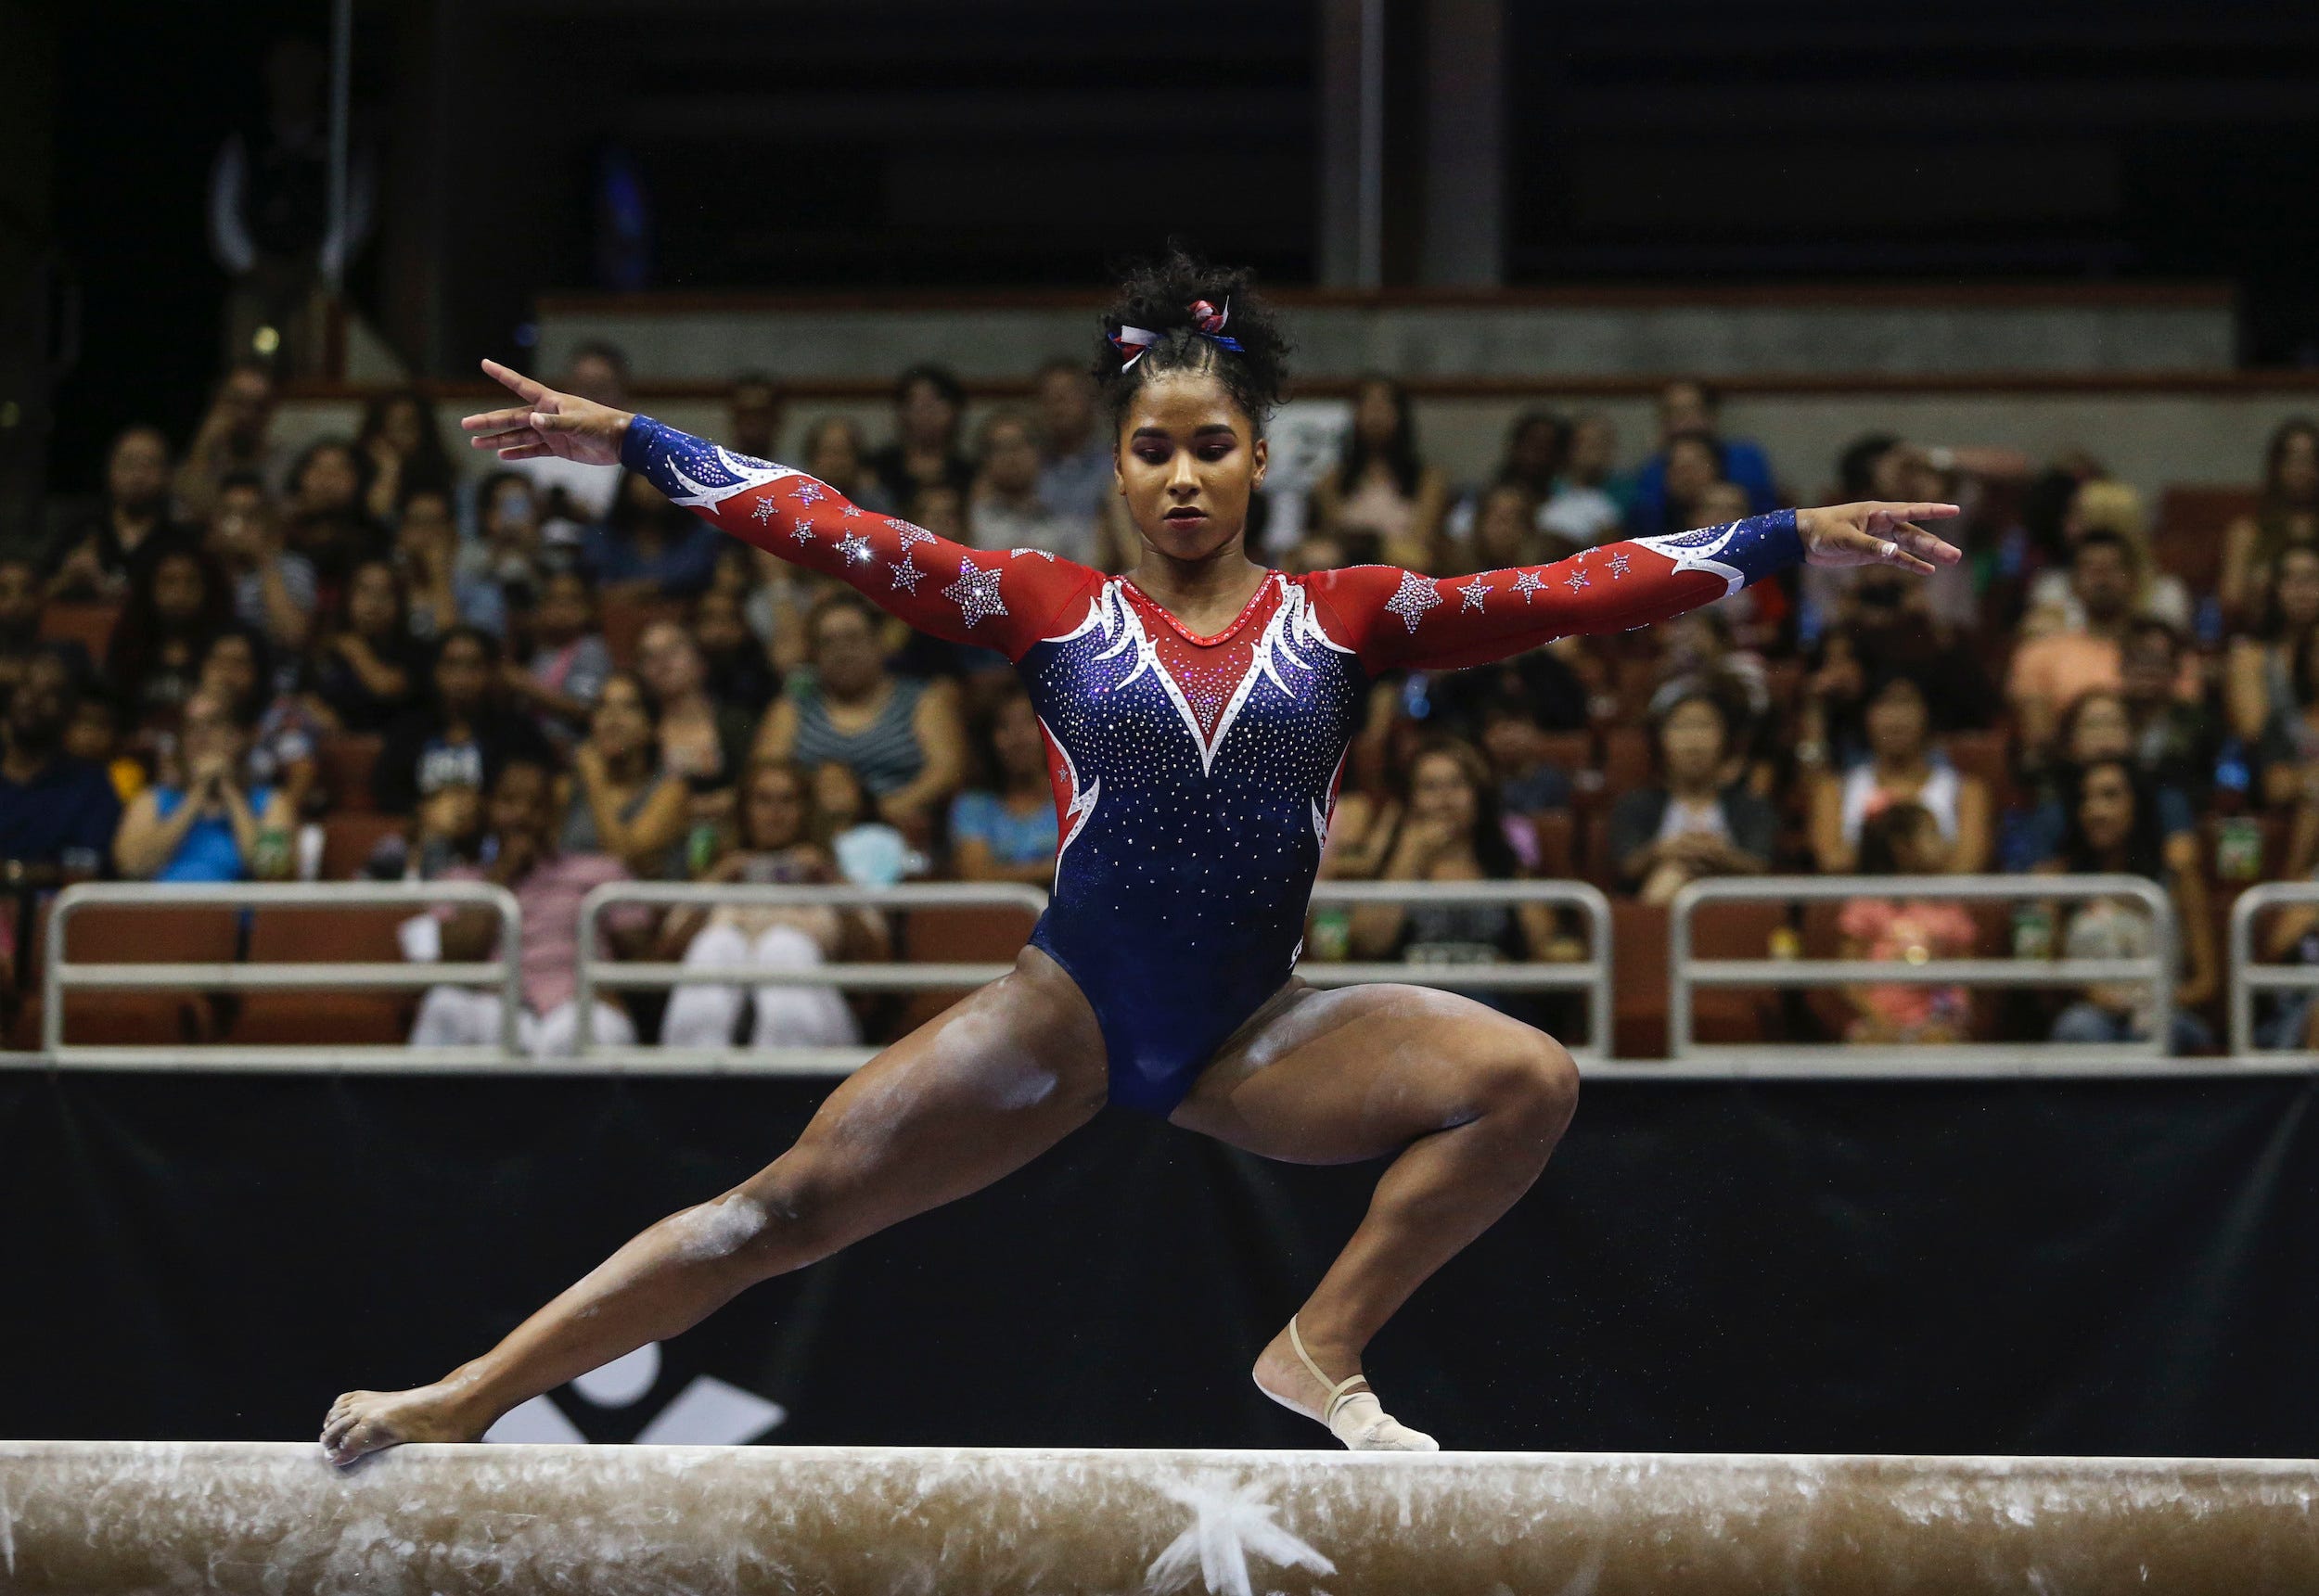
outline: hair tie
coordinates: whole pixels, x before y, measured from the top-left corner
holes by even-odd
[[[1186,309],[1194,323],[1190,330],[1226,350],[1244,353],[1242,343],[1222,332],[1228,321],[1230,303],[1228,297],[1221,310],[1206,300],[1196,300]],[[1107,336],[1109,343],[1122,354],[1121,371],[1131,368],[1147,350],[1162,341],[1162,333],[1124,325]]]

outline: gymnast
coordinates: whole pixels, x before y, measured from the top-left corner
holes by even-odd
[[[1252,1367],[1257,1387],[1355,1449],[1436,1450],[1436,1441],[1387,1414],[1361,1372],[1363,1348],[1419,1284],[1496,1219],[1532,1184],[1573,1115],[1579,1077],[1555,1040],[1465,997],[1410,984],[1315,990],[1292,975],[1331,806],[1371,680],[1397,669],[1446,669],[1498,660],[1569,633],[1621,631],[1673,617],[1797,563],[1931,571],[1959,552],[1915,523],[1957,514],[1943,504],[1867,503],[1770,514],[1698,531],[1597,546],[1556,564],[1438,579],[1379,566],[1290,577],[1249,559],[1242,533],[1267,464],[1263,426],[1282,389],[1287,343],[1244,273],[1210,269],[1178,253],[1132,275],[1107,317],[1097,365],[1115,427],[1117,487],[1142,542],[1134,571],[1114,578],[1035,550],[976,551],[859,507],[814,479],[483,364],[522,403],[465,419],[473,444],[511,461],[545,456],[627,466],[728,533],[845,582],[916,628],[1012,659],[1043,726],[1062,833],[1054,899],[1013,967],[839,1083],[792,1147],[729,1192],[654,1223],[479,1358],[427,1386],[340,1396],[320,1439],[338,1464],[404,1441],[473,1441],[507,1410],[645,1344],[681,1333],[748,1287],[998,1180],[1116,1103],[1273,1159],[1316,1165],[1391,1156],[1349,1243]]]

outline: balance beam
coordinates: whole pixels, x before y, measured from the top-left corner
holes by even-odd
[[[1204,1592],[1211,1596],[1826,1596],[2319,1591],[2319,1463],[2303,1462],[1698,1455],[610,1446],[411,1446],[334,1471],[310,1443],[0,1442],[0,1589],[15,1596],[160,1591],[473,1596],[546,1592],[826,1593],[830,1596],[980,1596],[1004,1592]]]

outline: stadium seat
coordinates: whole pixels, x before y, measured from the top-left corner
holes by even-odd
[[[404,817],[360,812],[350,814],[333,814],[323,822],[324,840],[319,876],[325,880],[345,880],[356,876],[378,842],[404,830]]]
[[[396,1044],[405,1040],[418,994],[414,990],[398,992],[348,991],[252,991],[243,994],[230,1037],[234,1042],[252,1045]],[[317,910],[270,907],[252,913],[247,957],[250,964],[400,963],[403,957],[395,928],[413,913],[402,908]]]
[[[1650,737],[1647,730],[1637,723],[1610,727],[1604,735],[1602,763],[1605,789],[1609,801],[1615,801],[1615,796],[1651,785],[1653,771]]]
[[[74,964],[229,963],[236,958],[239,938],[237,912],[228,908],[167,908],[94,907],[76,910],[66,925],[66,959]],[[64,1040],[86,1045],[160,1045],[210,1040],[218,1030],[218,1006],[211,994],[188,991],[122,991],[73,992],[66,998]],[[36,938],[45,949],[50,906],[45,904],[36,921]]]
[[[1530,817],[1536,834],[1540,855],[1539,875],[1549,879],[1569,879],[1573,875],[1576,864],[1576,817],[1570,810],[1538,811]]]
[[[2160,500],[2153,551],[2160,567],[2180,578],[2193,593],[2213,593],[2220,579],[2224,534],[2233,521],[2255,514],[2259,496],[2255,490],[2239,486],[2176,485],[2165,489]]]
[[[922,909],[899,913],[898,958],[910,963],[1012,963],[1026,944],[1036,917],[1025,910],[1004,905]],[[904,993],[899,1034],[907,1032],[955,1004],[969,989],[955,988]]]
[[[317,751],[324,791],[328,795],[332,813],[368,813],[376,811],[371,785],[372,772],[381,751],[382,738],[373,734],[343,734],[322,738]]]
[[[117,603],[84,603],[51,602],[42,609],[39,631],[42,641],[79,643],[85,650],[93,663],[102,666],[121,607]]]

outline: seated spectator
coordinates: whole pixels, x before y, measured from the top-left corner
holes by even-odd
[[[694,604],[691,632],[707,670],[707,692],[711,700],[744,712],[752,725],[770,704],[779,684],[769,658],[746,619],[746,595],[712,587]]]
[[[1006,693],[988,713],[978,752],[991,784],[961,792],[952,802],[948,823],[954,872],[960,879],[1018,881],[1051,887],[1058,850],[1057,821],[1043,732],[1026,694],[1018,686]]]
[[[199,692],[185,703],[177,753],[157,784],[136,796],[122,814],[112,853],[122,876],[136,880],[208,883],[285,878],[291,869],[291,832],[296,817],[286,796],[276,788],[249,782],[244,765],[250,747],[250,726],[237,719],[233,706],[223,694]]]
[[[549,573],[521,628],[530,655],[520,663],[509,660],[503,670],[503,684],[512,703],[530,709],[551,742],[570,743],[578,728],[587,723],[615,667],[598,622],[595,591],[582,572],[567,570]]]
[[[506,705],[499,691],[499,653],[494,639],[476,629],[463,626],[450,632],[438,643],[424,706],[406,712],[388,730],[372,778],[374,804],[382,813],[409,814],[425,795],[453,782],[488,790],[503,766],[519,760],[549,767],[553,753],[531,717]]]
[[[1440,471],[1425,463],[1418,450],[1407,394],[1390,378],[1369,377],[1359,385],[1352,428],[1340,462],[1313,484],[1311,501],[1321,530],[1337,535],[1362,529],[1377,534],[1386,563],[1421,571],[1435,570],[1441,560],[1442,524],[1447,506],[1447,484]]]
[[[1670,437],[1659,458],[1663,462],[1659,499],[1660,522],[1640,530],[1650,535],[1672,534],[1718,523],[1712,518],[1715,507],[1733,502],[1726,499],[1710,499],[1714,490],[1728,483],[1723,446],[1710,433],[1691,430]]]
[[[288,463],[272,433],[275,397],[271,369],[261,360],[247,358],[236,362],[224,374],[174,476],[174,495],[182,515],[197,524],[211,520],[226,479],[242,472],[255,473],[269,492],[278,489],[286,479]]]
[[[317,651],[314,670],[314,696],[342,733],[360,734],[380,733],[408,712],[423,696],[429,652],[409,634],[403,585],[391,562],[372,558],[354,568],[344,589],[343,607]]]
[[[199,691],[219,697],[230,707],[237,723],[251,728],[247,771],[253,785],[280,791],[293,818],[318,817],[327,803],[319,785],[318,747],[324,728],[297,693],[277,691],[270,647],[263,632],[237,622],[212,638],[199,664]]]
[[[380,838],[358,873],[367,880],[434,881],[439,879],[455,867],[480,863],[484,837],[485,809],[482,795],[473,787],[453,781],[423,798],[405,830]]]
[[[40,637],[45,602],[37,572],[32,561],[20,555],[0,556],[0,701],[27,677],[33,662],[45,649],[62,648],[75,656],[73,663],[84,675],[88,663],[85,650],[79,643],[48,645]]]
[[[109,689],[140,731],[154,731],[170,725],[192,691],[200,660],[211,640],[231,619],[230,597],[222,575],[196,544],[175,543],[158,547],[134,566],[127,599],[111,634],[105,668]]]
[[[2016,714],[2018,734],[2026,758],[2033,761],[2045,756],[2054,743],[2061,710],[2089,690],[2117,690],[2121,682],[2121,645],[2134,594],[2134,575],[2129,548],[2116,533],[2098,530],[2084,534],[2070,554],[2071,590],[2085,615],[2082,626],[2055,631],[2023,644],[2015,651],[2006,693]]]
[[[2203,701],[2187,701],[2178,694],[2185,661],[2181,633],[2162,620],[2144,617],[2129,625],[2121,655],[2121,699],[2131,723],[2133,761],[2139,773],[2159,785],[2181,791],[2196,802],[2202,802],[2212,778],[2220,740],[2214,719]]]
[[[72,669],[53,653],[36,659],[26,682],[46,682],[52,686],[70,687],[78,696],[66,728],[64,748],[69,757],[97,766],[107,773],[118,802],[125,805],[150,784],[145,761],[126,752],[120,711],[106,693],[86,687],[91,673]]]
[[[447,501],[455,484],[456,471],[438,428],[431,402],[416,390],[405,389],[376,395],[366,403],[354,447],[369,468],[363,504],[369,519],[379,525],[391,525],[411,494],[423,492],[441,495]]]
[[[1112,441],[1098,424],[1095,381],[1082,363],[1053,358],[1041,365],[1033,381],[1040,430],[1039,499],[1060,515],[1101,526],[1117,502]]]
[[[2282,550],[2274,566],[2274,579],[2266,587],[2261,617],[2250,632],[2232,637],[2226,659],[2224,695],[2230,732],[2249,747],[2262,743],[2275,723],[2282,725],[2300,711],[2300,696],[2294,678],[2294,650],[2299,640],[2319,625],[2319,547],[2292,546]]]
[[[1516,482],[1498,482],[1484,490],[1478,498],[1469,534],[1462,547],[1445,550],[1445,564],[1455,566],[1459,574],[1544,563],[1572,551],[1566,545],[1550,550],[1536,528],[1536,504],[1525,487]]]
[[[865,464],[890,504],[909,506],[924,488],[944,485],[964,496],[971,488],[974,469],[958,446],[966,397],[964,389],[950,370],[936,364],[918,364],[903,372],[894,388],[895,440],[870,454]]]
[[[612,509],[622,469],[617,466],[585,464],[551,454],[506,463],[506,469],[529,481],[536,495],[542,541],[550,546],[577,546],[585,528],[603,522]],[[576,346],[557,389],[619,410],[633,410],[628,392],[629,366],[624,352],[610,343],[594,339]]]
[[[1102,564],[1095,517],[1083,512],[1065,512],[1044,502],[1040,493],[1040,459],[1029,419],[1003,410],[989,416],[980,429],[981,463],[969,495],[967,510],[968,543],[973,547],[993,550],[1039,548],[1087,566]]]
[[[1628,525],[1642,533],[1686,530],[1675,524],[1683,518],[1670,501],[1681,495],[1669,482],[1676,438],[1705,437],[1716,466],[1714,480],[1729,480],[1748,491],[1751,513],[1763,514],[1777,506],[1777,494],[1769,461],[1760,445],[1747,440],[1724,438],[1720,434],[1720,395],[1706,383],[1679,379],[1663,389],[1657,410],[1660,450],[1643,464],[1635,478]]]
[[[2059,852],[2068,828],[2067,801],[2078,770],[2098,762],[2113,760],[2136,765],[2136,741],[2133,716],[2120,692],[2100,688],[2082,695],[2065,711],[2051,760],[2027,771],[2027,808],[2013,820],[2013,834],[2006,842],[2005,869],[2016,871],[2033,867]],[[2150,797],[2161,837],[2171,844],[2175,837],[2192,838],[2197,825],[2197,813],[2185,791],[2169,785],[2153,785]]]
[[[1867,757],[1844,772],[1821,778],[1812,798],[1811,838],[1818,869],[1838,875],[1860,871],[1866,823],[1896,805],[1906,805],[1924,813],[1935,828],[1932,839],[1910,838],[1908,851],[1932,873],[1979,874],[1987,867],[1992,847],[1992,824],[1990,794],[1980,778],[1958,772],[1935,747],[1930,723],[1930,692],[1922,681],[1898,672],[1881,679],[1867,696],[1865,713]]]
[[[781,392],[772,378],[760,372],[747,372],[735,377],[728,399],[727,446],[737,453],[769,462],[780,456],[778,441],[782,412]]]
[[[1842,596],[1834,624],[1823,632],[1810,663],[1798,757],[1800,763],[1847,765],[1865,757],[1864,695],[1867,683],[1901,671],[1941,685],[1930,703],[1933,730],[1943,733],[1987,727],[1994,722],[2000,701],[1976,649],[1933,614],[1920,581],[1900,571],[1865,570]]]
[[[810,772],[816,834],[826,845],[843,879],[855,886],[879,887],[894,885],[905,875],[925,875],[928,862],[898,828],[878,818],[871,798],[854,770],[833,761],[813,767]]]
[[[1518,415],[1508,430],[1505,452],[1490,484],[1517,486],[1526,491],[1533,504],[1542,505],[1551,498],[1558,476],[1565,467],[1569,441],[1569,429],[1560,417],[1547,410],[1530,410]]]
[[[1713,692],[1694,686],[1655,714],[1655,741],[1660,785],[1621,795],[1609,816],[1610,853],[1621,887],[1649,903],[1664,903],[1689,881],[1715,875],[1762,873],[1769,869],[1777,833],[1777,817],[1768,803],[1735,782],[1733,735],[1736,715]]]
[[[628,877],[617,861],[598,853],[565,853],[557,849],[553,772],[544,761],[529,755],[508,757],[488,787],[483,864],[451,864],[436,879],[487,881],[508,888],[521,913],[519,959],[525,1007],[517,1019],[518,1045],[536,1058],[570,1056],[575,1052],[579,1027],[576,972],[581,905],[590,890]],[[499,990],[438,986],[426,990],[409,1042],[414,1047],[495,1047],[501,1040],[505,1008]],[[492,959],[501,929],[491,910],[471,907],[438,912],[441,955],[453,963]],[[648,946],[651,916],[641,905],[628,905],[603,915],[598,923],[608,943],[627,957]],[[593,1005],[592,1039],[608,1046],[632,1045],[636,1034],[625,1010],[599,998]],[[447,647],[468,634],[455,632],[445,640]]]
[[[832,416],[816,421],[807,431],[802,453],[801,468],[866,512],[882,515],[898,514],[902,503],[890,498],[881,481],[867,471],[865,448],[858,427],[850,418]]]
[[[2237,520],[2227,530],[2218,592],[2226,614],[2248,618],[2259,612],[2280,559],[2289,548],[2319,547],[2319,422],[2299,416],[2284,422],[2274,431],[2267,446],[2260,502],[2255,516]]]
[[[890,674],[878,642],[878,613],[852,590],[840,590],[817,602],[809,621],[814,678],[793,677],[760,729],[756,749],[760,758],[845,765],[858,776],[880,817],[924,845],[934,817],[961,784],[965,740],[953,685]]]
[[[220,485],[205,546],[231,585],[234,615],[241,623],[263,630],[276,646],[292,655],[304,646],[313,624],[319,589],[315,569],[308,558],[286,549],[270,495],[255,472],[237,472]]]
[[[477,536],[460,546],[455,581],[461,619],[503,638],[507,634],[509,611],[531,607],[548,569],[573,563],[570,558],[550,559],[545,545],[539,499],[530,479],[510,470],[488,475],[477,489]]]
[[[0,748],[0,860],[8,884],[46,887],[91,878],[103,872],[122,814],[122,804],[102,764],[72,754],[66,739],[80,702],[79,693],[59,669],[31,673],[9,696],[0,724],[6,745]]]
[[[2079,484],[2061,525],[2065,554],[2087,534],[2098,530],[2114,534],[2124,547],[2133,575],[2133,593],[2129,610],[2134,617],[2159,619],[2185,634],[2193,623],[2193,605],[2182,580],[2159,568],[2149,544],[2146,519],[2139,496],[2128,484],[2098,479]],[[2073,593],[2068,569],[2050,568],[2039,573],[2030,586],[2022,628],[2023,635],[2038,635],[2050,630],[2082,630],[2086,619],[2084,608]]]
[[[496,627],[505,626],[504,599],[496,588],[481,583],[463,572],[455,517],[450,494],[431,488],[417,488],[405,497],[393,522],[395,530],[392,559],[409,599],[408,629],[413,639],[428,644],[454,624],[477,619],[468,613],[470,607]]]
[[[1450,739],[1428,741],[1411,762],[1407,793],[1386,847],[1378,879],[1390,881],[1462,882],[1517,880],[1524,872],[1503,828],[1493,784],[1480,758],[1468,745]],[[1541,904],[1362,903],[1350,917],[1350,945],[1355,958],[1428,964],[1467,964],[1538,960],[1559,952],[1552,913]],[[1498,994],[1477,993],[1481,1001],[1502,1008]]]
[[[108,453],[103,501],[91,516],[65,527],[53,546],[45,573],[48,597],[74,600],[121,599],[130,585],[138,556],[171,542],[188,542],[193,534],[173,521],[170,512],[170,449],[166,438],[155,427],[136,423],[117,435]]]
[[[1483,709],[1480,744],[1490,768],[1508,838],[1525,870],[1537,871],[1543,862],[1534,817],[1569,809],[1572,795],[1570,776],[1549,760],[1536,710],[1529,694],[1517,688],[1495,695]]]
[[[673,620],[648,625],[638,641],[638,673],[660,707],[658,734],[660,769],[686,783],[697,796],[734,787],[748,760],[757,727],[746,709],[711,696],[708,665],[696,636]]]
[[[2200,1052],[2211,1047],[2211,1034],[2192,1011],[2213,995],[2218,982],[2213,923],[2194,837],[2163,836],[2152,789],[2124,760],[2100,760],[2075,771],[2065,795],[2066,827],[2058,852],[2042,869],[2069,875],[2123,874],[2148,877],[2164,884],[2173,906],[2184,957],[2168,1049],[2175,1053]],[[2143,985],[2127,983],[2090,987],[2057,1017],[2050,1037],[2055,1041],[2116,1044],[2152,1036],[2157,1000]],[[2067,959],[2122,959],[2146,956],[2156,945],[2156,931],[2143,909],[2129,901],[2102,899],[2084,902],[2070,917],[2060,951]]]
[[[1918,964],[1972,956],[1978,932],[1970,913],[1955,901],[1918,899],[1855,898],[1842,904],[1838,922],[1844,959]],[[1970,996],[1965,987],[1889,984],[1845,988],[1845,997],[1854,1012],[1844,1035],[1848,1042],[1868,1045],[1927,1045],[1963,1042],[1970,1037]],[[1849,872],[1870,876],[1925,875],[1951,873],[1955,849],[1932,811],[1917,802],[1899,801],[1887,806],[1862,824]]]
[[[356,565],[385,554],[388,544],[378,524],[370,517],[364,503],[367,486],[364,461],[352,443],[341,439],[326,439],[309,446],[290,469],[288,514],[283,531],[284,545],[307,560],[316,574],[326,606],[342,588]]]
[[[890,951],[879,916],[862,909],[724,905],[709,911],[681,910],[670,913],[660,931],[661,955],[693,966],[810,967],[848,956],[879,961]],[[699,879],[717,883],[751,885],[834,883],[840,878],[831,853],[818,839],[809,776],[794,764],[752,764],[742,784],[738,846],[716,860]],[[860,1039],[855,1018],[841,995],[833,988],[781,985],[755,988],[750,1047],[856,1046]],[[738,987],[694,985],[675,989],[662,1025],[662,1042],[670,1048],[719,1049],[731,1045],[749,996]]]
[[[641,681],[630,671],[614,671],[606,679],[591,716],[588,734],[572,749],[572,777],[558,843],[564,853],[609,853],[639,878],[667,877],[687,826],[687,794],[682,782],[659,768],[656,707]]]
[[[583,544],[581,564],[593,575],[606,602],[627,603],[692,597],[707,588],[726,539],[714,527],[668,500],[643,474],[629,472],[622,476],[610,514],[601,524],[589,528]]]
[[[1536,513],[1539,530],[1576,547],[1585,547],[1620,535],[1628,512],[1616,481],[1617,434],[1611,420],[1597,412],[1580,415],[1569,429],[1567,446],[1549,494]]]

